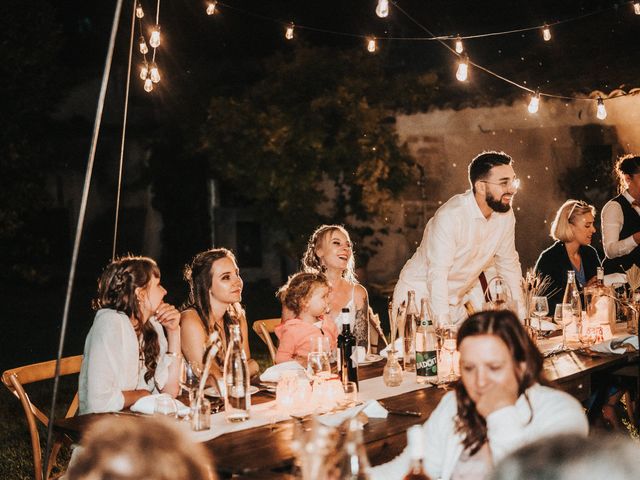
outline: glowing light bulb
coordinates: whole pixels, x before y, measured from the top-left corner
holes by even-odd
[[[389,13],[389,4],[388,0],[378,0],[377,6],[375,11],[378,17],[383,18],[387,17]]]
[[[140,36],[139,45],[140,53],[144,55],[148,53],[148,51],[149,51],[145,40],[143,36]]]
[[[455,49],[456,53],[461,54],[464,50],[463,44],[462,40],[460,36],[457,36],[456,40],[455,41]]]
[[[207,15],[214,15],[216,11],[216,7],[217,3],[216,1],[209,1],[207,5],[206,11]]]
[[[149,43],[151,47],[156,48],[160,46],[160,26],[156,25],[153,29],[151,34]]]
[[[540,95],[538,91],[536,91],[532,96],[530,102],[528,106],[528,109],[529,113],[534,114],[538,112],[539,107]]]
[[[292,40],[294,37],[294,25],[292,21],[286,28],[285,33],[285,38],[288,40]]]
[[[600,97],[598,97],[597,102],[597,110],[596,115],[598,119],[602,120],[606,119],[607,115],[607,114],[603,99]]]
[[[141,4],[139,3],[141,2],[137,2],[136,8],[136,12],[135,13],[137,18],[140,19],[144,17],[144,12]]]
[[[375,38],[369,38],[367,44],[367,48],[368,52],[373,53],[376,51],[376,42]]]
[[[633,3],[633,6],[634,12],[636,15],[640,15],[640,2],[637,1]]]
[[[144,84],[144,90],[147,92],[151,92],[153,89],[153,83],[151,79],[152,78],[146,78]]]
[[[544,41],[550,41],[551,39],[551,34],[549,26],[546,24],[544,24],[542,32]]]
[[[149,71],[149,77],[152,81],[154,83],[159,83],[160,81],[160,76],[159,71],[157,65],[153,62]]]
[[[145,62],[146,63],[142,64],[140,71],[140,77],[142,80],[146,80],[148,76],[149,72],[148,64]]]
[[[462,82],[467,80],[468,74],[468,58],[465,54],[465,56],[461,56],[460,59],[457,70],[456,75],[457,80],[461,81]]]

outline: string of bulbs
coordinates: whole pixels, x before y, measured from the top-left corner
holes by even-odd
[[[605,119],[607,114],[604,102],[609,99],[598,95],[595,99],[591,98],[552,94],[533,89],[512,80],[470,60],[468,55],[465,51],[463,40],[482,38],[492,36],[503,36],[528,31],[540,30],[543,41],[548,42],[552,40],[551,27],[557,25],[574,21],[597,14],[614,7],[604,8],[577,16],[541,25],[519,28],[506,31],[491,32],[465,36],[457,34],[453,35],[436,36],[404,10],[393,0],[377,0],[375,11],[376,15],[381,18],[387,18],[393,7],[430,36],[426,37],[381,37],[336,31],[288,22],[252,12],[219,1],[211,0],[206,2],[206,15],[213,15],[217,13],[220,5],[226,9],[238,11],[247,15],[278,23],[284,25],[284,38],[289,41],[294,39],[296,29],[364,39],[367,51],[374,54],[378,49],[378,40],[389,41],[436,41],[446,48],[457,57],[456,79],[461,82],[467,81],[469,77],[470,66],[482,71],[530,94],[530,100],[528,106],[529,113],[534,114],[538,112],[541,98],[545,97],[566,100],[596,102],[596,117],[601,120]],[[635,15],[640,15],[640,1],[632,0],[625,3],[631,6]]]
[[[156,58],[157,50],[161,43],[161,39],[159,19],[160,9],[160,0],[157,0],[156,9],[155,24],[150,28],[149,45],[153,50],[150,63],[147,58],[149,51],[144,35],[143,20],[145,16],[144,10],[140,1],[138,0],[136,5],[135,14],[138,21],[140,35],[139,40],[139,50],[143,57],[143,62],[140,68],[139,76],[143,83],[144,90],[149,93],[153,90],[155,84],[159,83],[161,79],[158,66],[156,62]]]

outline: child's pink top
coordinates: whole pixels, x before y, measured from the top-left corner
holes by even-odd
[[[275,328],[275,333],[279,340],[279,344],[275,360],[276,363],[280,363],[301,357],[306,358],[310,350],[310,338],[314,336],[322,335],[329,338],[331,350],[336,348],[338,332],[335,323],[332,319],[327,317],[322,320],[321,328],[297,318],[290,319]]]

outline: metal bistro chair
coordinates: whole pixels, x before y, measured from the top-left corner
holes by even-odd
[[[274,332],[275,328],[281,323],[281,318],[271,318],[273,319],[254,320],[252,327],[254,331],[267,346],[273,364],[275,364],[276,350],[271,336]]]
[[[44,362],[15,368],[5,371],[2,375],[2,380],[5,385],[22,403],[30,434],[32,447],[35,473],[35,480],[43,480],[42,471],[42,454],[38,429],[37,419],[47,428],[49,423],[49,418],[32,403],[23,386],[32,383],[54,378],[56,360]],[[83,355],[61,358],[60,375],[67,375],[76,374],[80,372]],[[61,477],[62,473],[50,477],[51,471],[56,462],[58,452],[63,444],[71,445],[71,440],[65,437],[57,437],[53,443],[45,479]],[[78,407],[78,396],[77,391],[67,411],[65,418],[74,416]]]

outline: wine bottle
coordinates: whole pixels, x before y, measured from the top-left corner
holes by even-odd
[[[358,385],[358,365],[356,339],[351,331],[349,313],[349,308],[343,308],[341,313],[342,331],[338,336],[337,342],[338,356],[338,373],[343,383],[350,381],[354,382]]]

